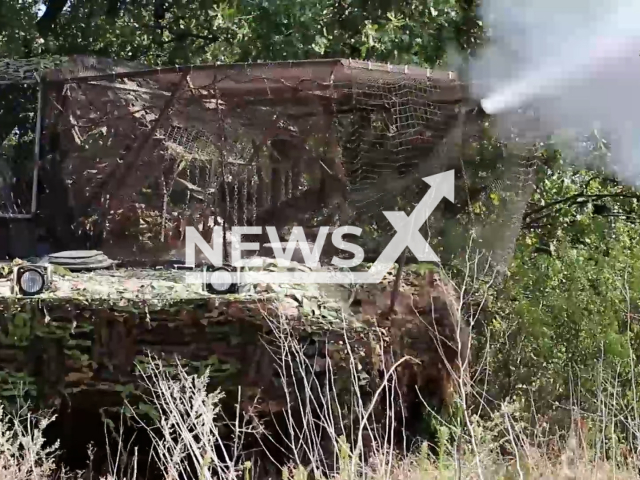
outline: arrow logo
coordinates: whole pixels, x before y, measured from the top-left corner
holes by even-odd
[[[406,247],[410,248],[418,260],[437,262],[441,261],[418,230],[422,227],[444,196],[453,203],[454,199],[455,179],[454,170],[448,171],[421,179],[431,186],[427,194],[423,197],[409,217],[403,212],[394,211],[383,212],[395,229],[397,233],[367,273],[380,281],[384,275],[399,257]]]

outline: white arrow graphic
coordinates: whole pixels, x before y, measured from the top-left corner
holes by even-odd
[[[439,258],[418,231],[444,197],[454,202],[455,181],[454,170],[448,171],[421,179],[431,186],[427,193],[418,204],[409,217],[403,212],[392,211],[383,213],[394,227],[397,233],[367,273],[377,281],[368,283],[378,283],[384,275],[395,262],[406,247],[410,248],[418,260],[439,262]]]
[[[394,237],[368,271],[362,272],[329,271],[311,272],[275,272],[255,271],[235,272],[231,274],[234,282],[243,283],[317,284],[352,284],[379,283],[405,249],[410,248],[418,260],[439,262],[439,258],[418,231],[444,197],[453,202],[454,198],[455,178],[453,169],[449,171],[423,178],[426,183],[431,187],[408,217],[404,212],[383,212],[397,232]],[[188,283],[202,283],[202,273],[186,273]]]

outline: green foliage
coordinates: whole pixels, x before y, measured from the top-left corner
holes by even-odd
[[[475,46],[481,26],[475,15],[474,3],[454,0],[441,0],[426,3],[413,0],[399,4],[386,1],[342,0],[338,2],[323,0],[239,0],[220,2],[209,0],[188,1],[182,0],[144,0],[135,2],[107,0],[57,0],[50,3],[40,19],[37,12],[40,1],[7,0],[1,8],[0,56],[27,57],[48,54],[92,54],[157,64],[212,62],[292,60],[336,56],[433,65],[441,61],[449,47],[467,50]]]
[[[37,19],[37,9],[39,2],[36,0],[8,0],[0,3],[0,57],[7,57],[12,58],[28,56],[32,56],[34,47],[39,41],[35,23]]]
[[[616,376],[622,391],[630,392],[632,367],[640,345],[638,308],[640,297],[640,227],[637,223],[637,193],[591,172],[560,169],[547,172],[532,200],[534,205],[525,217],[525,225],[507,281],[493,293],[486,325],[492,347],[489,363],[492,379],[489,385],[494,398],[516,397],[533,403],[539,411],[549,412],[575,401],[579,390],[582,395],[579,406],[588,410],[594,408],[599,389],[608,377]]]

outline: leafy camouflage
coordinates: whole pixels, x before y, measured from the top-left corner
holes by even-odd
[[[64,62],[63,57],[38,57],[40,58],[18,59],[4,59],[0,60],[0,83],[17,83],[38,81],[40,77],[45,71],[56,68]]]
[[[452,383],[447,364],[455,369],[457,351],[451,348],[456,324],[453,297],[431,274],[407,272],[394,312],[389,311],[391,272],[380,285],[362,286],[356,289],[349,286],[255,285],[240,294],[217,296],[198,291],[197,286],[181,284],[179,272],[146,270],[118,270],[89,273],[73,273],[57,270],[51,290],[38,298],[22,298],[3,295],[0,299],[0,359],[3,373],[0,377],[0,394],[8,403],[21,394],[45,407],[68,406],[106,413],[132,407],[140,418],[152,419],[157,413],[145,399],[145,390],[136,371],[147,369],[150,353],[160,358],[169,370],[178,361],[194,373],[210,372],[210,386],[227,392],[229,413],[235,412],[239,386],[241,407],[268,418],[289,408],[290,395],[299,388],[293,379],[284,383],[278,371],[278,360],[285,347],[274,335],[274,329],[285,328],[310,363],[296,366],[296,375],[319,376],[334,372],[336,398],[348,404],[354,389],[351,374],[356,367],[363,400],[371,399],[389,367],[403,356],[413,357],[398,368],[398,385],[403,401],[394,403],[398,415],[424,410],[423,399],[434,409],[441,409],[450,399]],[[7,288],[7,279],[0,282],[0,291]],[[418,428],[419,421],[407,431]]]

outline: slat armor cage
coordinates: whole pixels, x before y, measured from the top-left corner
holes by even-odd
[[[56,235],[67,245],[81,237],[119,258],[168,257],[177,253],[186,224],[196,226],[208,241],[214,224],[276,226],[280,231],[287,226],[356,225],[373,232],[380,241],[393,231],[381,211],[411,206],[428,188],[419,178],[458,166],[449,161],[429,161],[458,122],[466,90],[454,74],[407,66],[396,66],[343,59],[249,64],[205,65],[151,69],[142,66],[85,57],[74,57],[61,67],[44,73],[43,142],[44,183],[49,183],[39,207],[56,227]],[[375,256],[376,246],[366,253]]]

